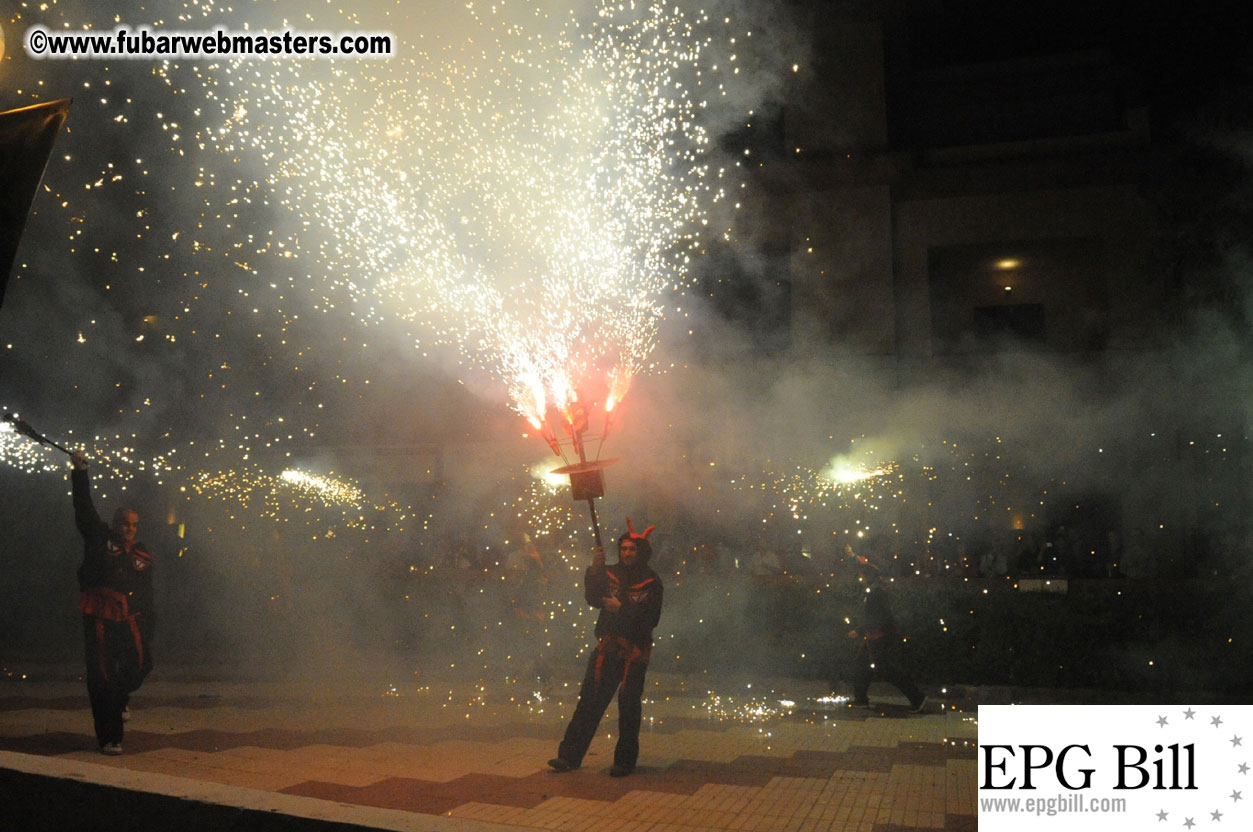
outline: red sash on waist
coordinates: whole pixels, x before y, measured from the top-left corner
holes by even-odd
[[[115,621],[125,621],[131,618],[127,596],[121,592],[105,587],[91,587],[82,591],[80,598],[80,611],[84,614]]]
[[[121,592],[105,587],[92,587],[83,591],[80,596],[80,609],[82,614],[97,618],[95,632],[99,653],[101,673],[105,679],[109,676],[106,662],[104,620],[128,623],[139,663],[142,667],[144,659],[144,646],[143,639],[138,627],[137,614],[130,614],[127,596]]]
[[[648,663],[651,656],[651,647],[639,647],[623,637],[604,636],[599,639],[596,647],[597,655],[594,676],[594,684],[599,687],[601,680],[601,672],[606,655],[612,652],[624,661],[624,667],[621,682],[625,682],[633,662]]]

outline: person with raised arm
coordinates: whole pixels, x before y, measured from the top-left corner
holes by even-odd
[[[635,532],[628,517],[626,531],[619,537],[619,562],[606,567],[604,549],[598,546],[585,576],[585,598],[590,606],[600,609],[595,628],[597,643],[589,658],[577,705],[555,757],[547,763],[555,772],[566,772],[580,767],[602,717],[614,695],[618,696],[619,734],[610,775],[618,778],[634,772],[638,760],[644,681],[653,642],[653,632],[661,614],[663,590],[660,578],[648,565],[652,552],[648,537],[655,527],[650,526],[642,533]]]
[[[153,557],[145,545],[137,541],[139,516],[132,508],[120,507],[114,512],[111,525],[103,523],[92,502],[87,460],[80,452],[71,454],[71,479],[75,522],[84,542],[83,559],[78,571],[85,650],[86,678],[96,735],[102,753],[114,755],[122,754],[123,723],[129,717],[129,695],[139,688],[153,666],[152,640],[155,627],[153,580]]]

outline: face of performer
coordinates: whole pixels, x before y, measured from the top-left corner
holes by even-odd
[[[629,538],[620,542],[619,547],[620,561],[628,567],[633,565],[637,562],[638,554],[637,546],[635,542]]]
[[[112,530],[122,541],[129,544],[134,542],[137,534],[138,522],[138,516],[135,511],[127,509],[120,509],[114,514]]]

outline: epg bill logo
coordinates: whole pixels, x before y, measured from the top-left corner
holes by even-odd
[[[1253,799],[1245,740],[1253,748],[1253,706],[1171,706],[984,706],[979,709],[978,793],[980,830],[1063,829],[1067,831],[1126,829],[1253,829]]]
[[[1055,755],[1051,747],[1046,745],[1026,744],[1017,746],[980,743],[982,777],[979,789],[1012,789],[1031,790],[1039,788],[1032,780],[1032,772],[1051,769],[1056,784],[1067,790],[1085,790],[1093,787],[1093,775],[1099,770],[1095,767],[1079,768],[1080,763],[1067,763],[1068,757],[1080,757],[1087,763],[1093,763],[1092,744],[1067,745]],[[1150,788],[1157,789],[1195,789],[1195,743],[1182,746],[1176,743],[1167,747],[1157,744],[1151,749],[1157,756],[1147,768],[1151,753],[1142,746],[1114,744],[1116,780],[1115,790]],[[994,775],[998,770],[1005,776],[1012,764],[1022,774],[998,778]],[[1073,782],[1077,775],[1082,775],[1081,782]]]

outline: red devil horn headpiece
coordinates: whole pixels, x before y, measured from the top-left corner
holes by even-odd
[[[655,530],[656,526],[652,525],[648,526],[642,533],[635,533],[631,519],[627,516],[626,522],[630,537],[634,539],[646,539],[651,532]]]

